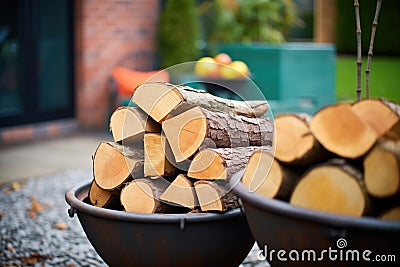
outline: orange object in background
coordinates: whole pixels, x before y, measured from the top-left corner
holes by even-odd
[[[112,78],[116,81],[118,93],[118,97],[131,97],[135,90],[137,86],[145,82],[170,82],[170,77],[168,72],[164,70],[144,71],[140,71],[132,70],[122,67],[116,67],[112,72]]]
[[[228,54],[224,53],[221,53],[217,54],[214,58],[215,62],[218,63],[226,65],[228,65],[232,63],[232,59],[231,58]]]

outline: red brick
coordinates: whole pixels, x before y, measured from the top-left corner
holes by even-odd
[[[29,125],[30,126],[24,126],[12,128],[6,128],[6,129],[2,131],[1,135],[2,143],[13,143],[23,141],[25,141],[33,139],[34,135],[34,131],[33,127]]]
[[[102,0],[98,1],[88,0],[76,0],[75,24],[76,68],[77,116],[79,121],[85,126],[99,128],[104,127],[108,118],[108,104],[109,98],[106,85],[107,80],[110,76],[112,69],[125,57],[135,51],[146,50],[156,50],[155,37],[158,18],[159,5],[161,0],[140,1],[130,0],[125,1],[111,0]]]

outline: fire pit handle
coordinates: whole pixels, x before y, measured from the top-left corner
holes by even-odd
[[[185,228],[185,218],[180,218],[180,229],[182,232]]]
[[[68,213],[69,217],[73,218],[76,212],[76,209],[74,207],[70,207],[68,210]]]

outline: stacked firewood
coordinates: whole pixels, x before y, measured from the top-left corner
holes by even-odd
[[[241,181],[251,190],[270,198],[276,198],[285,200],[297,206],[338,214],[354,216],[376,216],[383,219],[400,220],[400,105],[383,99],[365,99],[354,103],[339,103],[326,106],[315,113],[312,117],[304,114],[283,114],[276,116],[274,121],[275,129],[275,154],[268,151],[258,150],[252,154]]]
[[[144,83],[136,88],[131,101],[138,107],[121,107],[114,111],[110,119],[110,127],[115,141],[100,143],[93,157],[93,172],[94,178],[89,194],[90,201],[94,206],[114,208],[119,207],[128,212],[151,213],[168,213],[217,211],[221,212],[238,207],[237,198],[229,191],[228,180],[232,174],[245,167],[251,154],[257,150],[270,151],[273,137],[273,123],[265,116],[268,106],[266,101],[239,101],[220,98],[200,90],[196,90],[186,86],[179,86],[166,83]]]

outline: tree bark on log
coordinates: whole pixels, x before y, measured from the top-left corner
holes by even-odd
[[[378,136],[375,130],[358,117],[352,109],[351,105],[346,103],[340,103],[336,104],[330,105],[319,110],[313,117],[310,123],[310,128],[311,132],[323,147],[329,151],[341,157],[353,159],[358,158],[367,153],[370,148],[374,145],[378,138]]]
[[[94,178],[98,186],[105,190],[113,190],[121,187],[123,183],[133,178],[143,177],[144,173],[144,155],[143,150],[135,149],[128,146],[124,146],[114,142],[101,142],[98,147],[93,157],[93,172]]]
[[[139,108],[131,107],[120,107],[112,113],[110,120],[110,129],[112,133],[115,142],[119,142],[125,144],[133,143],[142,141],[145,133],[161,133],[161,125],[155,121]]]
[[[198,205],[194,189],[193,184],[184,174],[179,174],[163,193],[160,198],[161,200],[188,208],[192,210]]]
[[[362,173],[358,170],[341,159],[336,159],[325,163],[317,165],[311,168],[300,178],[291,195],[290,203],[296,206],[327,212],[358,217],[368,214],[370,211],[370,201],[362,180]]]
[[[279,161],[286,164],[302,166],[308,166],[328,159],[330,155],[321,145],[312,134],[309,128],[309,124],[312,118],[309,114],[299,114],[289,113],[287,114],[281,114],[275,117],[274,121],[275,131],[275,138],[274,140],[276,145],[275,156]]]
[[[143,110],[152,117],[155,121],[160,122],[174,109],[178,106],[183,103],[192,107],[199,106],[212,110],[243,115],[250,117],[260,117],[264,115],[268,109],[268,105],[266,101],[240,101],[227,99],[218,97],[201,90],[196,90],[190,87],[181,85],[174,85],[167,83],[156,82],[154,83],[145,83],[137,87],[131,100],[138,105]]]
[[[364,180],[368,193],[375,197],[380,198],[391,197],[399,193],[400,189],[400,141],[396,141],[380,139],[372,149],[366,156],[363,161],[364,175]]]
[[[268,118],[250,118],[234,114],[212,111],[199,107],[195,107],[180,114],[164,121],[162,125],[163,132],[166,136],[176,161],[179,162],[186,160],[196,153],[201,146],[210,147],[236,147],[272,145],[273,133],[273,126]]]
[[[239,206],[238,200],[236,196],[232,192],[227,190],[227,184],[215,181],[209,181],[201,180],[194,183],[196,193],[199,203],[201,211],[205,212],[208,211],[216,211],[223,212],[232,209],[238,208]]]
[[[171,165],[167,158],[165,154],[166,142],[165,138],[159,133],[148,133],[144,135],[144,176],[170,176],[175,174],[175,167]]]
[[[222,148],[216,148],[214,149],[210,148],[204,149],[197,153],[190,164],[188,172],[188,176],[192,178],[206,180],[226,180],[234,174],[245,167],[253,151],[262,148],[253,146],[253,147]],[[271,150],[269,147],[265,147],[265,149]]]
[[[364,99],[354,103],[352,106],[353,111],[366,123],[369,125],[377,132],[378,136],[384,136],[391,139],[398,140],[400,139],[400,106],[396,103],[389,101],[385,99]]]
[[[241,181],[251,192],[254,192],[266,197],[287,200],[293,187],[302,173],[302,169],[297,168],[291,168],[288,166],[284,166],[277,161],[270,150],[259,149],[254,151],[250,157]]]
[[[160,179],[156,179],[138,178],[140,179],[135,179],[124,186],[121,191],[120,199],[125,211],[129,212],[144,213],[148,214],[153,213],[175,213],[180,209],[176,206],[165,203],[167,202],[160,201],[160,197],[165,190],[169,184],[169,182],[161,178]]]

